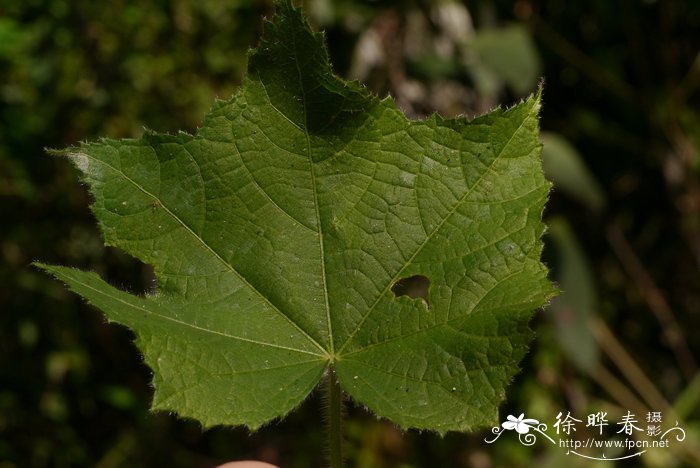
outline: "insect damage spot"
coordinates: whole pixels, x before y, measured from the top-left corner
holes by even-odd
[[[79,153],[69,153],[68,156],[73,162],[80,171],[87,174],[89,167],[89,159],[87,155],[83,153]]]
[[[395,295],[397,297],[406,295],[413,299],[421,298],[429,306],[428,295],[430,285],[430,281],[426,276],[420,275],[415,275],[410,277],[402,278],[397,281],[392,285],[391,290]]]

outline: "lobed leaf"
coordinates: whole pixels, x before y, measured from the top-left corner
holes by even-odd
[[[405,428],[462,431],[497,422],[497,409],[531,338],[527,320],[554,292],[541,261],[542,211],[551,186],[542,175],[538,137],[539,93],[505,111],[499,109],[473,120],[432,118],[409,122],[390,99],[378,99],[356,83],[346,82],[332,74],[321,34],[315,33],[288,0],[279,0],[275,17],[267,24],[260,45],[250,53],[248,74],[238,92],[230,100],[216,102],[196,135],[147,133],[142,139],[87,143],[63,151],[82,173],[94,198],[92,209],[108,245],[116,246],[154,267],[159,283],[157,294],[139,298],[112,287],[94,274],[64,267],[40,265],[104,312],[109,319],[131,328],[154,376],[154,409],[171,410],[209,426],[245,424],[253,429],[292,410],[305,399],[332,364],[345,391],[360,403]],[[418,275],[430,282],[425,298],[394,294],[393,285]]]

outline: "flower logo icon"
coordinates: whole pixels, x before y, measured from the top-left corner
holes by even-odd
[[[521,413],[517,418],[512,415],[507,415],[507,421],[503,422],[502,425],[503,429],[507,430],[511,430],[515,429],[519,434],[527,434],[531,427],[536,427],[539,423],[539,421],[534,419],[524,418],[524,413]]]

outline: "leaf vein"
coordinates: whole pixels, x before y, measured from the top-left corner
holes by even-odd
[[[226,267],[233,273],[247,286],[253,291],[276,312],[297,329],[298,331],[323,352],[326,352],[321,345],[295,322],[277,307],[265,296],[256,288],[228,262],[196,233],[181,219],[172,211],[156,196],[148,191],[126,175],[124,172],[105,162],[95,158],[90,155],[86,155],[91,159],[110,168],[121,175],[126,180],[147,195],[158,201],[159,205],[179,223],[222,263]]]
[[[348,337],[339,349],[338,354],[342,353],[356,335],[368,317],[383,297],[394,283],[434,236],[443,226],[448,219],[452,217],[459,207],[476,188],[484,180],[486,173],[490,171],[503,154],[503,153],[515,136],[530,117],[529,113],[523,119],[498,154],[469,190],[460,198],[452,209],[418,247],[414,253],[399,271],[393,277],[388,283],[372,305],[363,316],[359,323],[356,325],[355,329]]]

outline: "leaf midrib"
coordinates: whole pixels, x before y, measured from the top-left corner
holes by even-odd
[[[329,360],[329,365],[335,358],[334,343],[331,319],[329,297],[327,284],[324,239],[320,215],[317,184],[314,164],[311,152],[311,143],[308,128],[307,100],[301,68],[297,58],[301,55],[294,53],[295,58],[294,62],[296,67],[299,81],[299,86],[302,96],[301,102],[303,111],[304,125],[303,133],[305,137],[307,146],[307,156],[309,162],[315,213],[318,232],[320,260],[322,270],[321,274],[326,311],[327,328],[329,348],[328,352]],[[294,30],[292,30],[293,46],[296,52],[297,46],[296,35]]]

